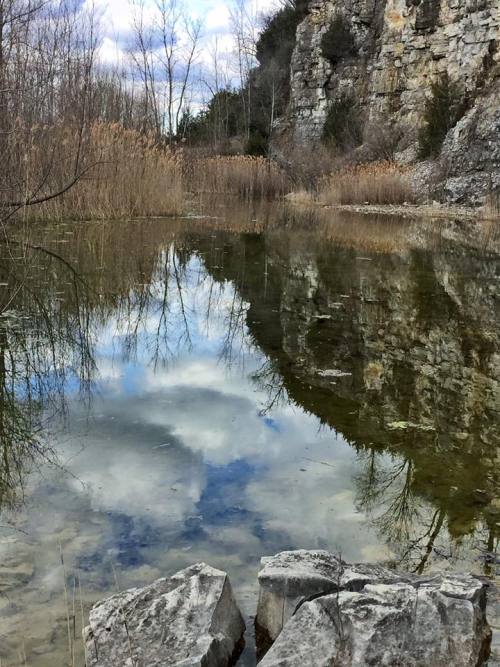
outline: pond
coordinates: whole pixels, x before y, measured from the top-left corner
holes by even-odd
[[[206,218],[50,225],[24,233],[1,250],[0,275],[0,664],[39,667],[83,664],[82,625],[92,603],[120,589],[143,585],[200,560],[228,571],[249,629],[242,665],[255,665],[252,630],[260,558],[290,548],[332,549],[348,561],[378,562],[421,573],[437,569],[471,570],[498,582],[500,514],[500,244],[483,233],[466,234],[458,223],[392,221],[295,212],[269,206],[214,208]],[[492,595],[490,621],[499,613]]]

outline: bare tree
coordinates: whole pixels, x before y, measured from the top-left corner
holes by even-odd
[[[71,189],[92,167],[86,160],[85,150],[88,140],[89,116],[95,58],[98,44],[97,27],[93,7],[87,12],[78,12],[72,0],[61,0],[57,3],[46,0],[0,0],[0,83],[2,90],[0,106],[0,150],[2,161],[0,168],[0,219],[5,222],[18,210],[54,199]],[[66,151],[61,147],[60,124],[73,127],[72,140]]]
[[[129,49],[133,70],[137,73],[144,92],[145,109],[144,114],[144,130],[149,130],[151,116],[154,130],[159,139],[165,135],[171,142],[176,136],[181,115],[186,105],[193,83],[193,68],[197,59],[201,30],[201,22],[190,17],[185,7],[177,0],[157,0],[147,17],[144,0],[132,0],[133,14],[132,24],[133,40]]]
[[[161,115],[157,93],[153,39],[154,35],[146,24],[144,0],[137,0],[132,3],[132,24],[133,40],[129,50],[133,66],[138,75],[143,88],[143,103],[144,109],[141,129],[146,132],[152,127],[157,136],[161,136],[162,126]]]
[[[182,4],[177,0],[157,0],[156,6],[157,12],[157,26],[163,48],[158,57],[159,64],[162,69],[166,81],[165,94],[165,102],[167,122],[166,131],[168,136],[171,140],[176,132],[188,89],[192,68],[196,58],[201,28],[201,22],[190,18]]]
[[[237,65],[240,79],[240,88],[242,99],[242,103],[245,119],[246,134],[248,139],[250,133],[250,127],[252,107],[252,87],[248,85],[252,71],[255,67],[257,63],[256,58],[256,46],[258,35],[258,18],[255,12],[242,0],[236,0],[235,6],[230,11],[231,21],[236,48]]]

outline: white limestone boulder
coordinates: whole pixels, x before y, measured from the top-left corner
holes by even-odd
[[[426,578],[409,575],[401,575],[377,566],[349,566],[326,552],[285,552],[266,561],[259,577],[261,592],[257,620],[259,627],[271,637],[277,632],[280,603],[284,622],[282,631],[262,661],[259,667],[326,667],[335,664],[344,667],[400,667],[476,667],[485,663],[489,652],[491,632],[486,620],[486,586],[477,578],[466,575],[438,575]],[[325,584],[325,592],[319,589]]]
[[[116,595],[95,605],[89,614],[89,626],[84,630],[84,636],[88,667],[224,667],[231,664],[241,647],[245,624],[234,599],[229,579],[226,573],[201,563],[181,571],[170,578],[161,579],[146,587],[127,591]]]
[[[379,582],[389,583],[401,579],[396,573],[377,565],[348,565],[342,562],[332,553],[321,550],[282,551],[279,555],[261,559],[262,568],[258,576],[259,584],[259,597],[256,622],[259,631],[266,633],[271,641],[275,640],[286,623],[301,604],[314,597],[327,594],[341,589],[350,590],[361,590],[366,583]]]

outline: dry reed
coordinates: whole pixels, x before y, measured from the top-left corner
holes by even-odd
[[[107,219],[178,215],[184,212],[186,193],[235,195],[243,199],[272,199],[283,196],[290,188],[290,182],[285,172],[272,160],[260,157],[234,156],[193,157],[189,151],[173,150],[156,142],[154,137],[124,128],[119,124],[94,123],[85,138],[79,170],[85,169],[84,176],[70,189],[62,195],[37,206],[25,208],[22,212],[26,220]],[[74,158],[78,151],[78,132],[70,126],[31,128],[29,146],[24,155],[28,188],[40,195],[60,189],[73,176]],[[43,189],[37,186],[44,182]]]
[[[290,190],[290,181],[286,173],[272,160],[263,157],[241,156],[219,156],[190,159],[187,154],[184,159],[184,166],[185,186],[188,191],[199,193],[224,194],[236,195],[245,199],[270,199],[283,196]]]
[[[490,220],[496,220],[500,219],[500,194],[492,191],[487,195],[483,209],[483,218]]]
[[[323,203],[333,205],[349,205],[358,204],[385,205],[389,204],[398,205],[405,203],[415,203],[416,195],[411,184],[408,170],[391,162],[380,162],[371,164],[347,168],[333,173],[321,180],[319,184],[319,197]]]
[[[141,134],[134,130],[128,130],[117,124],[96,123],[92,126],[85,147],[85,165],[92,166],[81,180],[63,195],[41,205],[24,210],[28,218],[56,220],[67,219],[96,219],[123,218],[139,216],[165,216],[181,214],[183,205],[182,171],[179,157],[167,148],[157,145],[153,137]],[[44,145],[34,142],[28,160],[32,174],[31,181],[35,184],[41,180],[47,168],[47,163]],[[68,155],[75,153],[73,132],[69,126],[52,130],[60,135],[51,138],[53,143],[58,142]],[[50,178],[52,183],[64,183],[71,166],[68,160],[61,160],[50,165]]]
[[[157,143],[154,137],[113,123],[94,123],[84,138],[80,169],[86,166],[85,176],[61,196],[23,211],[25,219],[59,220],[68,219],[109,219],[158,216],[174,216],[182,213],[186,202],[185,193],[220,195],[233,195],[245,200],[264,200],[281,198],[291,191],[291,178],[274,160],[262,157],[240,156],[199,156],[187,150],[176,151]],[[410,182],[409,171],[391,162],[382,162],[337,170],[319,181],[318,198],[321,203],[335,205],[370,204],[375,205],[413,203],[417,200]],[[56,190],[71,178],[74,158],[78,152],[80,140],[74,128],[67,125],[50,128],[33,128],[28,148],[23,157],[26,167],[25,180],[36,193],[39,182],[45,183],[41,193]],[[304,191],[299,195],[288,195],[310,205],[312,196]],[[58,148],[56,156],[53,150],[54,145]]]

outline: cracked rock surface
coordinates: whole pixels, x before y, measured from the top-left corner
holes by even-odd
[[[120,593],[94,606],[90,613],[89,625],[84,631],[88,667],[165,667],[169,666],[188,667],[224,667],[232,663],[243,636],[245,624],[234,599],[228,575],[201,562],[181,571],[169,578],[160,579],[149,586]]]
[[[378,666],[433,667],[473,667],[484,664],[488,656],[491,632],[486,619],[486,585],[474,576],[443,574],[426,577],[400,574],[376,565],[348,565],[326,551],[282,552],[271,559],[263,559],[263,567],[259,575],[260,595],[256,622],[259,629],[275,642],[260,664],[264,667],[317,667],[335,665],[346,667]]]

